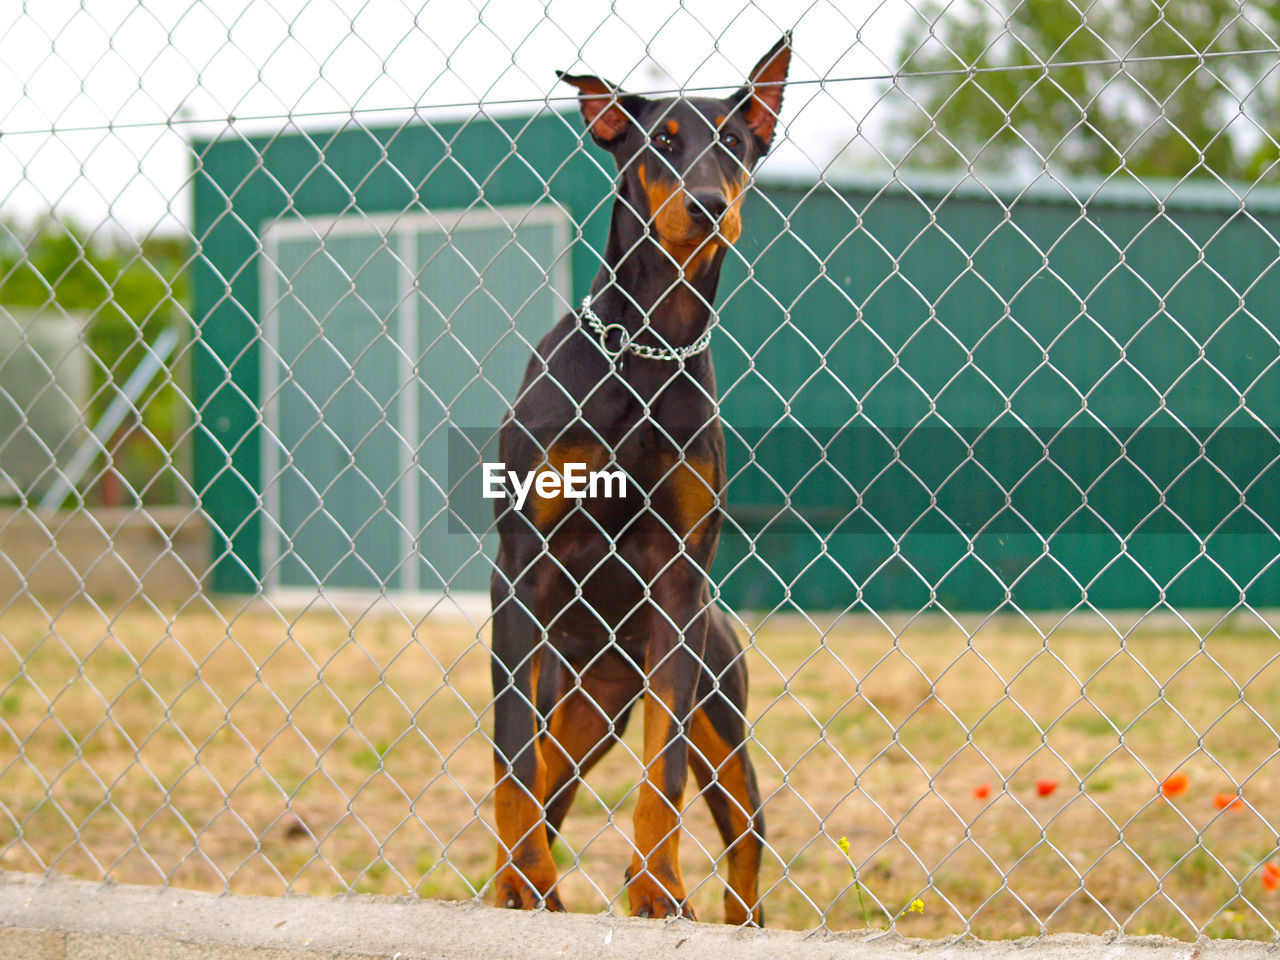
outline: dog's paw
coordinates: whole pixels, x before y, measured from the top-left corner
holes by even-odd
[[[494,884],[495,889],[494,902],[500,907],[529,910],[541,907],[554,912],[564,912],[565,908],[557,891],[553,888],[541,892],[514,868],[508,867],[499,872]]]
[[[682,917],[692,920],[697,920],[693,908],[688,903],[682,887],[678,882],[667,885],[660,884],[647,872],[641,873],[633,879],[630,868],[626,875],[628,883],[628,895],[631,915],[637,917]]]

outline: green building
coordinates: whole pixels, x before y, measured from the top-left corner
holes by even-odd
[[[1280,267],[1280,193],[1208,183],[1070,182],[1042,178],[1030,186],[907,174],[898,180],[760,178],[746,205],[744,235],[726,261],[713,348],[729,448],[728,522],[714,573],[724,602],[737,608],[918,609],[933,600],[950,610],[1029,608],[1275,605],[1280,602]],[[475,523],[478,476],[459,465],[479,460],[518,384],[531,346],[589,287],[606,234],[613,169],[604,153],[581,143],[577,116],[550,114],[222,139],[195,145],[196,316],[200,327],[192,368],[199,423],[195,484],[215,533],[214,589],[486,590],[493,538]]]

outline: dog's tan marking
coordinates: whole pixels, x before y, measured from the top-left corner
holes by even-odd
[[[550,470],[563,475],[565,464],[585,464],[588,472],[600,469],[606,464],[608,458],[605,450],[601,447],[589,444],[557,443],[550,448],[535,469],[537,473]],[[573,504],[573,500],[561,494],[550,497],[544,497],[538,494],[536,481],[531,488],[526,506],[530,518],[538,529],[545,532],[554,526],[564,515]]]
[[[726,923],[738,925],[751,922],[760,925],[763,919],[758,900],[758,883],[761,842],[748,811],[755,811],[744,745],[735,746],[724,740],[705,711],[700,709],[692,717],[689,734],[691,742],[690,762],[704,788],[722,791],[727,798],[725,803],[730,829],[738,838],[727,847],[729,888],[734,895],[725,897]]]
[[[718,464],[712,459],[688,458],[684,459],[670,458],[667,463],[670,470],[663,484],[664,493],[670,498],[672,527],[681,538],[691,545],[701,545],[710,531],[719,492],[722,486]]]

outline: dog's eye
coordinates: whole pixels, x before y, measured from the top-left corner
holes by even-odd
[[[740,139],[736,134],[729,132],[724,132],[720,134],[720,142],[726,147],[731,149],[736,147],[740,144]]]
[[[659,132],[653,135],[653,142],[661,148],[665,150],[669,150],[673,148],[675,142],[673,137],[669,132]]]

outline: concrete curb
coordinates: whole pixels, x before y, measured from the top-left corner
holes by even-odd
[[[891,960],[904,957],[942,960],[1250,960],[1277,955],[1277,944],[1231,941],[1204,941],[1194,944],[1158,938],[1113,938],[1069,935],[1006,942],[914,941],[887,934],[807,934],[789,931],[751,931],[685,921],[666,922],[614,917],[511,912],[473,903],[448,903],[408,898],[354,896],[329,899],[295,896],[276,898],[228,895],[0,873],[0,960],[345,960],[376,957],[391,960],[644,960],[670,956],[683,960]]]

